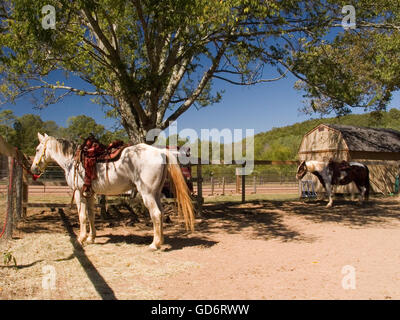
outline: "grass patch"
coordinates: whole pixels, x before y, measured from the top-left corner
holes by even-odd
[[[29,195],[29,200],[28,198],[29,203],[68,203],[68,205],[71,201],[71,196],[69,195],[50,195],[52,196],[47,195],[47,197],[44,193],[44,195]]]
[[[299,199],[298,194],[248,194],[250,195],[246,195],[246,201],[270,200],[287,201],[292,201],[297,200]],[[205,197],[204,200],[205,203],[228,202],[241,202],[241,195],[227,195],[223,196],[219,195],[220,196],[213,196]]]

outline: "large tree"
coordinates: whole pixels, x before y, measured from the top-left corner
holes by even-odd
[[[58,101],[69,94],[93,96],[95,101],[108,107],[108,114],[118,117],[132,142],[143,142],[149,130],[155,128],[164,129],[192,106],[203,107],[218,101],[222,93],[212,89],[213,79],[223,80],[236,85],[249,85],[276,80],[291,72],[304,81],[306,88],[324,87],[314,75],[318,72],[318,68],[310,72],[306,67],[314,53],[310,48],[323,46],[332,27],[339,24],[343,16],[340,10],[345,1],[234,0],[78,0],[3,0],[0,6],[0,45],[1,49],[0,72],[2,76],[0,88],[4,101],[13,101],[22,95],[38,91],[42,96],[39,105],[44,106]],[[43,29],[41,7],[51,4],[56,8],[56,28]],[[69,83],[54,80],[53,72],[62,69],[69,77]],[[270,72],[264,72],[264,65],[276,66],[276,73],[269,79],[263,78]],[[362,18],[367,22],[375,19],[363,13]],[[76,87],[76,83],[83,83],[83,87]]]
[[[303,111],[311,113],[317,112],[323,115],[333,112],[342,115],[351,112],[353,108],[358,108],[375,111],[375,115],[380,116],[379,111],[385,110],[391,100],[393,92],[400,90],[400,6],[398,0],[381,0],[377,1],[364,0],[354,3],[356,17],[356,26],[345,31],[337,33],[331,41],[320,41],[316,43],[308,40],[304,41],[303,50],[295,53],[292,70],[301,80],[297,83],[296,87],[305,91],[306,103]],[[336,1],[340,5],[344,5],[348,1]]]

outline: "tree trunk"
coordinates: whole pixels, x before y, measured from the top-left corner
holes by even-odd
[[[122,126],[123,126],[127,133],[130,141],[133,144],[145,143],[146,141],[146,134],[139,128],[137,123],[137,119],[132,119],[125,113],[121,111],[120,110],[121,122]]]
[[[125,129],[128,135],[130,142],[134,144],[145,143],[150,145],[154,143],[157,137],[149,137],[146,140],[148,134],[150,130],[158,128],[157,123],[157,117],[146,117],[146,120],[140,121],[139,117],[129,102],[120,100],[119,103],[118,111],[121,118],[121,124]]]
[[[128,135],[130,142],[133,144],[145,143],[150,145],[154,143],[157,137],[152,137],[146,140],[148,132],[154,128],[150,128],[147,130],[143,128],[138,128],[134,123],[125,121],[122,118],[122,124],[124,127]],[[156,128],[156,126],[153,127]]]
[[[131,126],[124,126],[124,127],[127,132],[129,139],[132,144],[147,143],[146,140],[146,135],[145,135]]]

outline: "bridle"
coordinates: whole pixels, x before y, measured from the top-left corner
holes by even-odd
[[[48,164],[48,162],[45,158],[45,156],[47,149],[47,142],[50,140],[48,139],[47,139],[44,144],[44,146],[41,155],[38,160],[34,163],[36,167],[40,170],[40,173],[39,177],[43,174]],[[39,165],[42,159],[44,164],[43,169],[40,169],[39,166]]]

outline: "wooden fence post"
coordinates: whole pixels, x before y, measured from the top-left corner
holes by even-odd
[[[200,159],[197,164],[197,199],[198,215],[201,216],[202,216],[202,207],[203,203],[202,188],[202,165]]]
[[[225,195],[225,177],[222,177],[222,195]]]
[[[211,195],[214,195],[214,179],[212,175],[210,180],[212,181],[210,181],[211,185]]]
[[[29,187],[27,183],[23,182],[22,193],[23,208],[22,211],[22,218],[25,219],[27,215],[27,207],[28,201]]]
[[[16,221],[20,220],[23,216],[23,169],[20,165],[16,165],[15,168],[15,180],[16,178],[15,187],[15,203]]]
[[[245,161],[242,165],[242,203],[246,202],[245,201],[245,189],[246,191],[245,184],[245,178],[244,169],[246,165]]]
[[[7,218],[6,227],[4,235],[5,239],[11,239],[12,237],[13,230],[14,226],[14,199],[15,177],[15,173],[14,169],[15,165],[15,159],[12,157],[8,157],[9,177],[8,181],[7,204]]]
[[[236,170],[236,193],[240,193],[240,175],[238,174],[238,170]]]

